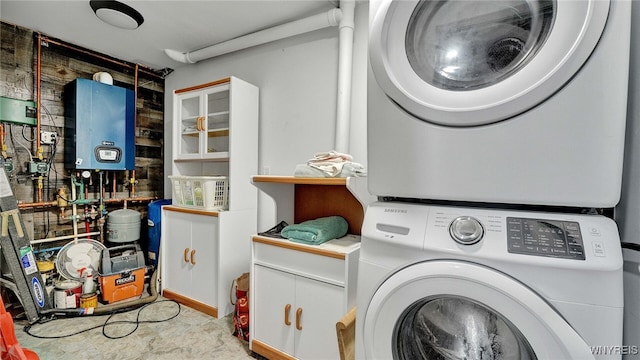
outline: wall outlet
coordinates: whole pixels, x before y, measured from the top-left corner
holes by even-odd
[[[47,144],[51,145],[55,143],[56,141],[57,136],[56,132],[42,131],[41,132],[41,144]]]

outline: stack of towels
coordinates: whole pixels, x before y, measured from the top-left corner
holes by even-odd
[[[306,221],[296,224],[286,226],[280,233],[283,237],[295,242],[311,245],[318,245],[330,240],[342,237],[346,235],[348,230],[348,223],[342,216],[329,216]]]
[[[351,155],[334,151],[315,153],[314,158],[307,161],[306,164],[301,164],[297,165],[294,174],[297,177],[339,177],[362,176],[366,176],[366,170],[363,165],[352,161],[353,159]]]

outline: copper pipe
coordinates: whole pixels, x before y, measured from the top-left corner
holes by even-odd
[[[19,203],[18,206],[19,209],[37,208],[42,207],[42,208],[47,207],[57,207],[57,201],[49,201],[45,202],[41,202],[23,203]]]
[[[131,183],[131,197],[134,198],[135,196],[135,175],[136,171],[134,170],[132,170]]]
[[[112,193],[111,197],[114,198],[116,197],[117,190],[116,173],[114,172],[112,172],[113,176],[112,185]]]
[[[132,69],[139,65],[137,64],[134,66],[128,63],[103,56],[97,53],[82,49],[66,43],[57,40],[53,40],[49,38],[45,38],[48,43],[53,44],[69,49],[112,63]],[[150,75],[159,79],[164,79],[150,68],[145,68],[141,71],[148,75]],[[39,38],[41,35],[39,32],[38,34]]]
[[[105,197],[105,189],[104,185],[102,181],[103,175],[102,171],[100,174],[100,198],[104,199]],[[105,178],[107,175],[107,174],[105,171],[104,174]]]

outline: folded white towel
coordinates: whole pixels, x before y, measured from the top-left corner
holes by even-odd
[[[340,174],[341,177],[347,177],[351,176],[362,177],[367,176],[367,171],[365,167],[361,164],[354,162],[349,162],[345,163]]]
[[[311,169],[321,172],[325,177],[334,177],[339,176],[343,177],[352,176],[366,176],[366,169],[360,164],[352,162],[353,157],[351,155],[342,153],[333,150],[331,151],[315,153],[314,158],[307,161],[306,166],[310,169],[304,170],[301,168],[296,168],[296,173],[305,174],[302,176],[309,176],[309,173],[313,173],[315,171],[308,171]]]
[[[307,164],[311,167],[322,171],[332,177],[337,176],[341,172],[345,162],[323,161],[318,161],[314,162],[308,162]]]
[[[346,162],[342,167],[341,172],[335,176],[333,176],[329,173],[317,168],[311,166],[307,164],[297,164],[294,173],[294,177],[363,177],[367,176],[367,172],[363,165],[356,163],[350,162]]]
[[[311,161],[349,161],[353,160],[352,156],[348,154],[341,153],[331,150],[333,151],[315,153],[314,155],[314,159],[308,160]]]

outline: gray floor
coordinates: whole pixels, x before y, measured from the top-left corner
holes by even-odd
[[[95,316],[59,319],[42,324],[33,324],[29,332],[38,336],[51,337],[59,337],[95,327],[94,329],[68,337],[41,339],[25,333],[23,329],[27,321],[14,320],[15,330],[20,346],[35,351],[41,359],[91,360],[108,359],[169,359],[173,360],[192,359],[253,359],[247,343],[232,336],[232,316],[216,319],[184,306],[180,306],[179,314],[177,303],[159,297],[157,301],[149,305],[140,312],[135,311],[115,315],[108,321],[114,325],[101,326],[107,321],[108,316]],[[136,317],[141,321],[158,321],[160,322],[139,323],[136,330]],[[119,321],[131,321],[134,323],[116,323]],[[176,318],[161,322],[177,314]],[[108,337],[123,337],[118,339],[112,339]]]

